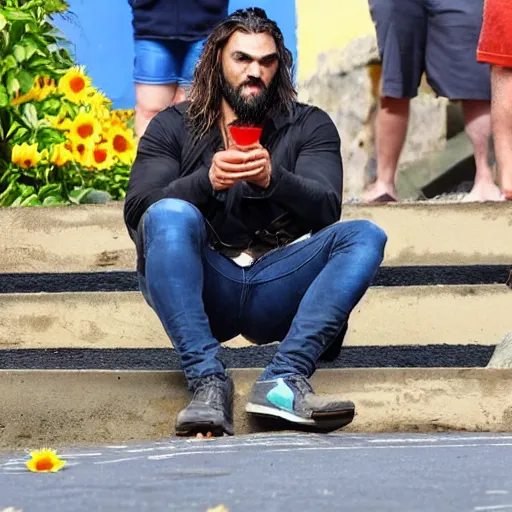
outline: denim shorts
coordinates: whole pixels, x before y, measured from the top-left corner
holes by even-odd
[[[488,65],[476,62],[476,54],[483,13],[483,0],[369,0],[372,17],[376,27],[378,43],[382,61],[382,95],[396,98],[416,97],[424,71],[429,84],[437,94],[455,100],[469,99],[482,100],[490,100],[490,69]]]
[[[177,84],[184,86],[188,86],[192,83],[195,66],[202,52],[205,40],[191,42],[179,40],[153,40],[135,39],[134,80],[137,83],[154,85]]]

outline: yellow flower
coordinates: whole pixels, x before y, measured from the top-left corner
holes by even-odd
[[[26,143],[21,144],[13,146],[11,159],[14,164],[20,167],[26,168],[30,168],[36,166],[44,155],[37,150],[37,144],[30,145]]]
[[[94,88],[91,88],[89,93],[87,97],[87,103],[95,107],[110,107],[112,102],[109,98],[106,97],[104,93]]]
[[[30,453],[31,459],[26,462],[26,465],[29,470],[33,472],[58,472],[67,462],[59,459],[55,451],[50,449],[43,449],[38,451],[34,451]]]
[[[134,116],[134,110],[124,110],[118,109],[113,111],[112,112],[112,118],[118,119],[119,120],[123,123],[124,123],[129,120]]]
[[[73,160],[81,165],[86,166],[86,160],[88,151],[93,147],[94,147],[94,143],[90,141],[85,141],[85,142],[80,139],[74,138],[70,138],[66,144],[65,142],[65,147],[71,152],[73,156]]]
[[[135,145],[132,131],[118,126],[113,126],[109,132],[108,137],[108,143],[112,152],[119,160],[121,162],[128,165],[132,164],[135,157]]]
[[[69,130],[69,138],[86,143],[94,143],[101,137],[102,129],[101,124],[92,113],[80,112],[76,117],[72,123]]]
[[[72,121],[68,118],[67,117],[55,116],[51,116],[47,115],[45,117],[52,127],[62,131],[70,131],[73,125]]]
[[[51,157],[51,163],[57,166],[63,166],[69,162],[73,160],[73,153],[67,148],[65,143],[60,143],[62,144],[55,145],[52,152]]]
[[[90,91],[91,79],[85,74],[83,66],[77,66],[69,69],[59,80],[58,88],[59,92],[63,94],[67,100],[77,104],[85,102]]]
[[[26,94],[15,97],[11,102],[12,105],[17,105],[31,101],[41,101],[45,100],[48,96],[56,91],[56,86],[54,80],[48,77],[36,77],[34,85]]]
[[[108,144],[104,143],[92,147],[86,148],[82,159],[82,163],[85,167],[100,170],[106,170],[111,168],[114,164],[113,155],[109,149]]]

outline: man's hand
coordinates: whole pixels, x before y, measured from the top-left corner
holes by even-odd
[[[214,189],[218,191],[227,189],[231,187],[236,183],[240,181],[244,181],[252,183],[263,188],[269,187],[271,176],[271,165],[270,156],[267,150],[258,144],[256,145],[242,148],[236,147],[232,147],[226,150],[217,152],[213,158],[209,173],[210,180]]]

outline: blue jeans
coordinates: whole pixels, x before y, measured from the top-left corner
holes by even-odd
[[[198,377],[224,373],[224,366],[217,357],[220,343],[241,334],[259,344],[281,341],[274,358],[261,376],[262,380],[293,374],[312,375],[319,357],[343,329],[350,313],[367,290],[382,260],[387,237],[381,229],[369,221],[361,220],[336,223],[300,242],[273,250],[254,262],[250,267],[243,268],[209,247],[204,219],[199,210],[187,202],[175,199],[164,199],[150,206],[143,218],[144,255],[146,259],[145,276],[139,275],[141,291],[150,305],[156,312],[180,357],[182,367],[189,382]]]

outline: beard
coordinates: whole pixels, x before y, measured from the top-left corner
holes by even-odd
[[[267,88],[260,78],[253,78],[246,81],[237,87],[228,82],[223,73],[221,73],[220,78],[222,95],[229,105],[237,117],[236,124],[243,125],[260,125],[264,120],[274,102],[276,87],[276,81],[275,77]],[[243,88],[248,85],[259,86],[262,90],[257,94],[246,96],[242,93]]]

